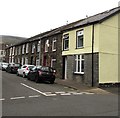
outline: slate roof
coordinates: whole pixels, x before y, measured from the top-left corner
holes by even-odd
[[[120,12],[120,7],[116,7],[116,8],[111,9],[103,12],[95,15],[93,16],[91,16],[89,17],[75,22],[69,27],[64,28],[64,32],[66,30],[68,30],[79,27],[87,25],[90,25],[94,23],[95,24],[96,23],[100,23],[112,16],[119,12]]]
[[[119,12],[120,12],[120,7],[116,7],[116,8],[111,9],[95,15],[93,16],[91,16],[87,18],[79,20],[63,26],[56,28],[52,30],[48,31],[42,33],[29,38],[24,41],[21,42],[14,45],[12,46],[16,46],[29,42],[42,39],[42,38],[51,36],[56,34],[65,32],[66,31],[71,30],[76,28],[81,27],[88,25],[99,23],[103,22],[103,21],[116,14]],[[9,46],[8,48],[10,48]]]

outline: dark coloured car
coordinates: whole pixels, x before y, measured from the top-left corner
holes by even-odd
[[[19,67],[20,69],[21,65],[22,64],[9,63],[7,69],[6,67],[6,72],[13,73],[15,73],[16,74]]]
[[[32,68],[28,74],[27,78],[29,79],[27,80],[32,80],[36,82],[43,82],[47,81],[51,83],[52,85],[54,83],[55,79],[55,73],[56,73],[55,69],[54,69],[51,67],[44,66],[40,67],[42,66],[39,66]]]

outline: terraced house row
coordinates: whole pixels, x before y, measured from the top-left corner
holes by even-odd
[[[37,35],[29,38],[26,40],[15,45],[10,46],[6,50],[6,61],[10,63],[11,62],[19,63],[24,64],[29,64],[49,66],[54,67],[57,71],[57,78],[70,80],[78,82],[81,84],[84,84],[90,86],[98,86],[99,84],[110,83],[118,83],[120,82],[118,69],[120,66],[120,64],[118,63],[120,55],[120,50],[118,46],[120,46],[120,7],[117,7],[95,15],[63,26],[57,28]]]

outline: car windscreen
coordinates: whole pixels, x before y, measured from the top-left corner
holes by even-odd
[[[19,64],[15,64],[16,67],[19,67],[21,65]]]
[[[30,69],[34,68],[34,66],[28,66],[29,70]]]

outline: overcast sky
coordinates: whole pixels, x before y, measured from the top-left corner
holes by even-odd
[[[90,16],[113,8],[118,6],[118,3],[120,0],[0,0],[0,35],[8,35],[24,37],[30,37],[38,34],[42,32],[47,31],[54,28],[64,25],[68,22],[69,23],[82,19],[86,17],[86,15]]]

